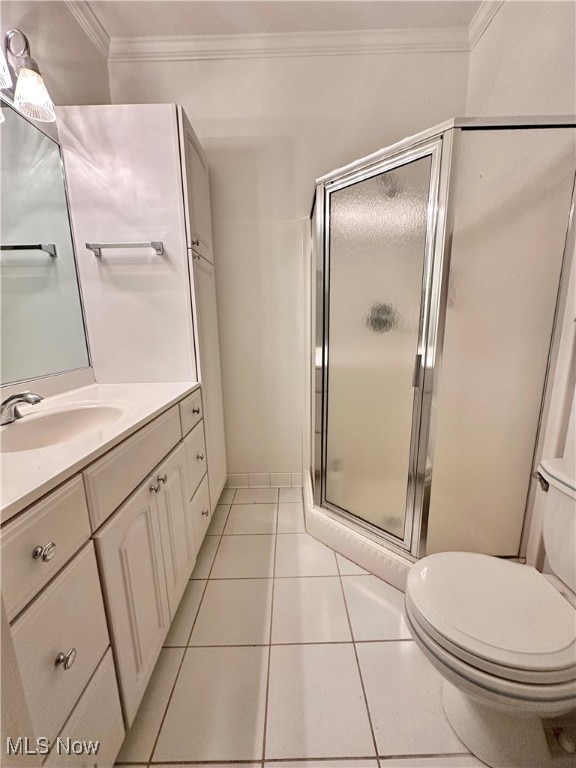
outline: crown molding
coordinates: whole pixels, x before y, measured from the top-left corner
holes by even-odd
[[[483,0],[483,1],[471,21],[468,27],[469,43],[469,49],[472,50],[484,34],[498,12],[504,4],[504,0]]]
[[[65,0],[67,6],[70,11],[93,44],[102,56],[107,60],[109,56],[110,44],[111,40],[108,34],[98,19],[88,2],[81,0]]]
[[[430,29],[366,30],[340,32],[252,34],[123,38],[111,38],[110,43],[109,62],[121,62],[261,58],[305,56],[359,55],[388,53],[437,52],[469,52],[469,37],[467,28],[437,28]]]

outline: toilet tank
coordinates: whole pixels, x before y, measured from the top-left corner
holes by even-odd
[[[543,539],[549,565],[554,574],[575,593],[576,591],[576,491],[575,468],[564,459],[550,459],[542,461],[538,471],[549,484],[545,505],[543,527]]]

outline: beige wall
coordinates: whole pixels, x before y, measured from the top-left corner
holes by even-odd
[[[301,219],[310,213],[316,177],[403,137],[465,111],[468,55],[451,53],[398,54],[268,58],[258,59],[110,64],[112,98],[114,103],[170,101],[182,103],[208,155],[211,171],[224,398],[229,473],[302,471],[303,331],[302,285],[303,275]]]
[[[92,104],[110,103],[110,96],[107,63],[81,28],[64,2],[31,2],[24,0],[3,0],[0,4],[0,27],[3,37],[6,30],[15,27],[21,29],[29,39],[32,57],[37,60],[52,98],[56,105]]]
[[[576,4],[572,2],[558,2],[548,0],[540,2],[505,2],[498,11],[492,22],[470,54],[467,115],[498,115],[573,114],[576,110]]]

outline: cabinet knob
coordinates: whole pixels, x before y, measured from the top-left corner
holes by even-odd
[[[149,486],[150,493],[151,492],[159,493],[161,489],[161,485],[158,481],[158,483],[154,483]]]
[[[193,239],[192,241],[192,245],[195,246],[199,246],[200,241],[198,240],[200,239]]]
[[[204,510],[201,512],[202,516],[209,516],[209,510]]]
[[[77,655],[77,650],[74,648],[72,648],[65,654],[61,652],[57,655],[55,662],[56,666],[62,665],[65,670],[69,670],[73,665],[76,659]]]
[[[193,414],[199,415],[200,413],[200,408],[198,407],[196,407],[192,409]]]
[[[202,453],[198,453],[197,456],[197,460],[204,460],[204,454]]]
[[[48,562],[52,559],[55,554],[56,549],[56,545],[54,542],[50,542],[44,546],[36,546],[33,551],[32,554],[33,559],[37,559],[39,558],[44,562]]]
[[[156,479],[158,483],[162,483],[166,484],[167,482],[168,477],[166,473],[165,473],[161,475],[158,475]]]

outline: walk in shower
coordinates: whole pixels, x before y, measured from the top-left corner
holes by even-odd
[[[530,504],[550,367],[554,352],[554,331],[569,269],[576,160],[576,133],[574,120],[453,120],[318,179],[313,214],[313,376],[311,469],[315,506],[372,539],[417,557],[437,551],[459,549],[503,556],[518,556],[526,510]]]

